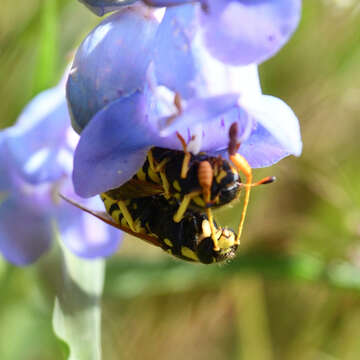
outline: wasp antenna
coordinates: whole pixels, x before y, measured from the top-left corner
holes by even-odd
[[[270,176],[266,177],[262,179],[256,183],[255,182],[255,186],[259,185],[263,185],[272,183],[276,181],[276,177],[274,176]]]
[[[241,186],[246,187],[255,187],[260,185],[264,185],[272,183],[276,181],[276,177],[272,176],[268,176],[254,183],[250,184],[240,184]]]

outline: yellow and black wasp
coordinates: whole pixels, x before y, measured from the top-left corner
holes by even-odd
[[[245,159],[237,153],[237,130],[234,124],[230,129],[229,157],[232,164],[221,157],[215,157],[202,153],[194,155],[187,151],[185,142],[182,137],[178,136],[183,145],[184,151],[180,151],[154,147],[148,152],[146,161],[133,178],[118,188],[110,190],[100,195],[105,205],[107,212],[94,212],[79,205],[64,197],[68,201],[108,223],[128,233],[160,247],[175,256],[185,260],[201,262],[206,264],[223,261],[233,257],[240,243],[240,239],[250,194],[251,187],[272,182],[274,178],[269,176],[256,183],[252,183],[252,173],[251,168]],[[213,218],[211,208],[219,207],[239,198],[241,188],[245,188],[245,198],[237,235],[232,230],[218,227]],[[241,182],[239,172],[243,172],[247,180],[245,184]]]
[[[105,193],[100,194],[106,208],[106,212],[97,211],[91,210],[61,195],[62,198],[79,208],[91,214],[105,222],[129,234],[139,238],[151,244],[161,248],[170,254],[183,260],[208,264],[225,261],[234,257],[238,246],[235,242],[236,235],[231,229],[218,227],[214,221],[215,232],[215,236],[219,244],[219,248],[215,250],[210,225],[207,214],[190,210],[186,211],[182,219],[177,223],[173,221],[172,217],[177,208],[176,201],[165,199],[162,195],[157,195],[133,199],[129,199],[125,201],[127,207],[126,213],[132,217],[134,229],[132,230],[127,221],[127,216],[121,211],[118,201]]]
[[[178,136],[183,146],[184,151],[180,151],[156,147],[150,149],[145,162],[133,178],[121,186],[107,192],[106,196],[117,200],[120,210],[125,214],[127,222],[132,231],[135,231],[134,222],[130,215],[125,202],[129,199],[134,199],[161,194],[167,200],[176,200],[176,206],[174,204],[172,221],[178,223],[182,220],[188,209],[202,213],[206,213],[210,224],[215,249],[219,248],[215,234],[216,230],[211,209],[223,206],[239,198],[241,189],[245,187],[245,197],[243,210],[235,243],[239,245],[240,238],[249,199],[251,187],[275,181],[273,177],[267,177],[256,183],[252,184],[252,170],[245,158],[238,154],[237,133],[236,123],[230,129],[229,156],[231,163],[220,156],[211,156],[205,153],[193,154],[187,151],[187,146],[183,138],[179,134]],[[247,180],[245,184],[241,182],[239,172],[243,172]]]
[[[164,250],[172,255],[187,261],[200,262],[206,264],[223,261],[234,256],[238,246],[235,244],[236,234],[230,229],[219,228],[214,222],[215,232],[215,236],[219,245],[219,249],[214,249],[210,223],[205,213],[189,210],[185,212],[182,218],[179,222],[174,222],[173,217],[178,205],[176,200],[168,200],[160,195],[155,195],[146,197],[128,200],[126,201],[128,214],[132,217],[135,234],[144,234]],[[105,205],[107,212],[115,222],[125,228],[131,229],[125,215],[120,209],[117,200],[105,193],[101,197]]]

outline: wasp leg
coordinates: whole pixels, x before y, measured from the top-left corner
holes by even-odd
[[[170,197],[170,185],[166,176],[165,172],[162,170],[159,172],[162,183],[162,185],[164,189],[164,197],[167,199],[171,198]]]
[[[215,227],[213,218],[211,209],[207,207],[206,211],[207,217],[208,215],[208,220],[210,225],[211,235],[212,241],[213,239],[214,246],[213,250],[215,251],[219,251],[220,249],[219,245],[218,244],[218,240],[216,236],[216,231],[217,231]]]
[[[177,223],[181,221],[192,199],[193,198],[201,194],[202,193],[201,189],[200,191],[196,191],[186,194],[181,202],[177,211],[173,217],[173,221]]]
[[[148,161],[149,163],[149,167],[155,172],[156,172],[155,161],[153,157],[152,150],[153,149],[150,149],[147,154]]]
[[[214,250],[219,251],[220,249],[218,244],[218,240],[216,236],[216,230],[213,219],[212,212],[209,206],[215,202],[211,198],[211,189],[213,180],[214,172],[211,165],[208,161],[203,161],[199,163],[198,174],[198,180],[201,187],[202,191],[203,198],[207,208],[206,211],[208,218],[210,226],[211,232],[211,237],[213,241],[214,245]]]
[[[165,165],[168,163],[169,159],[165,158],[167,159],[163,159],[160,163],[159,162],[156,166],[154,170],[155,172],[159,172],[164,169]]]
[[[121,212],[129,226],[130,230],[136,233],[136,228],[134,220],[133,220],[131,215],[128,210],[127,206],[124,201],[121,200],[117,202]]]
[[[162,185],[164,189],[164,197],[167,199],[171,198],[170,197],[170,185],[168,180],[164,171],[164,168],[166,164],[168,161],[168,159],[164,159],[158,164],[157,164],[154,170],[154,171],[159,173],[162,183]]]
[[[176,134],[181,143],[183,147],[184,155],[181,172],[181,178],[185,179],[187,177],[187,173],[189,169],[189,165],[191,158],[191,154],[188,150],[187,152],[187,145],[184,139],[181,135],[181,134],[177,132]]]
[[[238,233],[234,243],[239,246],[240,242],[240,239],[243,228],[246,213],[250,197],[250,193],[252,181],[252,171],[251,167],[247,161],[244,157],[237,153],[229,156],[229,157],[233,164],[234,164],[238,171],[240,171],[244,174],[246,178],[244,203],[242,212],[238,229]]]
[[[148,175],[152,181],[158,184],[162,183],[161,182],[161,179],[159,178],[156,161],[155,160],[153,156],[152,149],[150,149],[147,154],[147,158],[149,166],[147,172]]]
[[[185,152],[184,158],[182,166],[181,174],[181,178],[185,179],[187,177],[187,173],[189,169],[189,165],[191,158],[191,154],[189,152]]]

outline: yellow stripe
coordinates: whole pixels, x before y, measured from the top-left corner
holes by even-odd
[[[164,189],[164,195],[166,199],[169,199],[170,197],[170,186],[168,181],[166,177],[166,175],[161,169],[160,174],[160,176],[162,181],[162,185]]]
[[[131,214],[130,214],[124,201],[118,201],[117,203],[121,211],[121,212],[126,220],[130,229],[134,232],[136,232],[133,219],[132,218]]]
[[[191,259],[195,261],[199,261],[199,259],[194,251],[189,248],[183,246],[182,248],[181,246],[181,254],[185,257]]]
[[[111,216],[116,223],[119,223],[119,216],[121,213],[121,211],[119,210],[114,210],[111,215]]]
[[[180,192],[181,191],[181,187],[178,181],[179,180],[175,180],[173,183],[173,187],[176,188],[174,189]]]
[[[222,179],[226,177],[227,174],[226,171],[222,170],[221,171],[217,177],[216,176],[216,181],[217,183],[221,183]]]
[[[145,230],[142,226],[141,221],[140,219],[136,219],[134,223],[134,225],[136,232],[140,233],[144,233],[144,229]]]
[[[149,166],[152,170],[155,170],[155,164],[152,152],[153,151],[149,150],[147,155]]]
[[[167,238],[163,239],[163,242],[170,247],[173,247],[173,245],[171,241]]]
[[[102,193],[101,198],[105,206],[107,212],[109,213],[109,210],[112,205],[112,204],[116,203],[115,201],[110,198],[105,194],[103,194]]]
[[[157,173],[155,173],[149,166],[148,170],[148,174],[150,178],[150,179],[156,183],[160,184],[161,182],[161,181]]]
[[[203,199],[201,198],[203,197],[198,196],[192,199],[195,203],[196,204],[201,207],[205,207],[205,203]]]
[[[121,225],[125,226],[125,227],[129,228],[128,224],[125,218],[126,217],[122,217],[121,221]]]
[[[137,173],[136,176],[137,174],[138,179],[142,181],[146,181],[146,175],[143,169],[144,168],[140,168]]]

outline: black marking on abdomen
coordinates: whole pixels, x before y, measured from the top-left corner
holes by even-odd
[[[109,209],[109,213],[111,216],[113,212],[119,210],[120,210],[120,209],[117,203],[113,203],[110,207]]]

